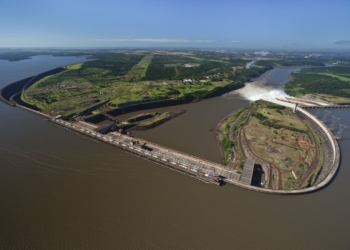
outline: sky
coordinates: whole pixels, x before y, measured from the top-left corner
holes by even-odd
[[[350,0],[224,0],[178,0],[174,1],[162,0],[101,0],[97,1],[83,0],[62,0],[58,1],[44,0],[0,0],[0,47],[120,47],[201,47],[249,49],[259,48],[264,49],[303,49],[312,48],[329,49],[350,48]]]

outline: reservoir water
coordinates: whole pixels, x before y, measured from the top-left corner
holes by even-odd
[[[323,190],[308,195],[286,196],[262,194],[229,185],[221,187],[206,184],[190,177],[137,157],[115,148],[44,121],[42,117],[0,102],[0,249],[277,249],[350,249],[350,202],[349,198],[350,184],[350,154],[350,135],[349,130],[344,131],[340,144],[342,152],[342,165],[334,181]],[[189,153],[220,162],[220,152],[210,129],[224,116],[250,103],[239,94],[235,93],[191,104],[169,107],[163,110],[187,109],[186,113],[152,130],[136,133],[141,137]],[[84,60],[83,58],[39,56],[29,60],[14,62],[0,61],[0,88],[14,81],[60,66]],[[289,69],[274,69],[263,76],[268,84],[277,79],[288,80]],[[342,118],[341,123],[350,126],[350,109],[330,110],[334,115]]]

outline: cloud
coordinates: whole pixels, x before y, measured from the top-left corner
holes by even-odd
[[[338,41],[333,44],[342,45],[350,44],[350,40],[341,40],[343,41]]]
[[[235,40],[230,41],[233,43],[239,43],[241,41]]]
[[[130,39],[126,39],[122,38],[124,39],[93,39],[94,41],[107,42],[141,42],[160,43],[213,43],[217,41],[218,40],[197,40],[181,39],[177,39],[157,38],[142,38]]]

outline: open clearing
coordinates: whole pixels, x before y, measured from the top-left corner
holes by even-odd
[[[311,183],[310,179],[315,171],[319,169],[323,162],[323,158],[316,158],[318,151],[322,150],[318,139],[314,140],[314,134],[305,123],[294,114],[291,109],[263,101],[257,101],[247,108],[237,111],[223,122],[220,130],[222,141],[221,145],[225,154],[232,154],[232,149],[236,157],[234,165],[237,172],[241,172],[245,158],[242,148],[244,148],[256,157],[272,167],[270,188],[297,189],[301,188]],[[231,143],[226,143],[228,138]]]

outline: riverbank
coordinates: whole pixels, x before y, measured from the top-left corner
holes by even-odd
[[[323,148],[318,136],[315,136],[313,129],[300,119],[291,110],[279,105],[264,101],[256,101],[246,108],[239,110],[222,120],[219,125],[215,130],[215,134],[220,142],[220,146],[225,153],[224,162],[230,164],[237,172],[244,173],[246,167],[244,163],[251,159],[260,163],[264,170],[263,176],[258,177],[262,180],[257,182],[257,186],[263,185],[272,189],[301,189],[307,186],[313,186],[324,161],[323,156],[327,150]]]
[[[8,85],[0,90],[0,100],[10,105],[13,105],[17,103],[28,108],[44,112],[50,112],[50,111],[45,103],[38,104],[40,107],[33,105],[26,100],[27,96],[21,94],[36,83],[46,77],[56,75],[64,71],[77,70],[73,67],[68,69],[67,67],[60,67],[55,69],[36,75]],[[211,89],[184,93],[178,97],[161,98],[167,100],[167,102],[159,102],[155,99],[154,103],[159,105],[154,105],[154,107],[163,107],[164,104],[169,105],[168,101],[172,100],[170,105],[174,105],[195,102],[205,99],[216,97],[241,88],[245,86],[245,78],[240,78],[227,84],[216,84],[215,87]],[[84,110],[80,110],[78,115],[89,115],[93,110],[99,109],[109,101],[102,100],[102,102],[92,106],[90,106]],[[248,78],[248,82],[252,77],[256,77],[273,68],[268,67],[259,70],[258,73],[255,73]],[[73,113],[68,115],[63,115],[67,120],[77,114]],[[150,102],[146,105],[139,103],[140,107],[149,108]],[[113,113],[113,109],[105,109],[102,111]],[[121,103],[120,106],[125,107]],[[74,86],[78,88],[80,86]]]
[[[117,112],[126,113],[127,111],[131,112],[129,111],[135,111],[135,110],[135,106],[137,106],[136,104],[134,107],[128,106],[130,107],[125,107],[122,109],[115,109],[114,112],[119,111]],[[170,102],[168,104],[172,102],[173,101],[175,100],[165,100]],[[228,170],[223,170],[227,172],[225,173],[228,173],[231,172],[232,175],[233,173],[233,172],[229,171],[229,172],[226,171]],[[226,168],[222,166],[221,168],[224,169]],[[138,108],[136,108],[137,109],[140,109],[139,105]],[[131,109],[129,110],[123,110],[125,109]],[[151,104],[152,105],[154,105],[154,103]],[[151,105],[150,104],[146,104],[149,105]],[[229,182],[231,181],[229,180],[228,180]],[[163,99],[162,101],[164,101]],[[176,99],[175,101],[177,101]],[[235,178],[237,178],[236,176]]]
[[[220,168],[221,166],[215,163],[176,151],[157,144],[116,132],[112,132],[107,135],[99,134],[80,123],[73,124],[59,119],[52,118],[48,118],[47,121],[90,137],[119,148],[123,150],[146,159],[180,172],[205,182],[218,185],[222,182],[213,180],[215,170],[214,168]],[[209,175],[210,171],[214,174]]]
[[[27,89],[38,81],[48,76],[52,75],[57,74],[66,70],[62,67],[58,67],[58,68],[53,69],[34,76],[29,77],[19,81],[17,81],[8,85],[4,87],[0,90],[0,100],[8,104],[14,106],[18,102],[12,98],[16,97],[14,96],[20,95],[23,91]],[[21,105],[30,108],[34,109],[35,106],[23,102]],[[38,107],[37,110],[39,110]]]
[[[165,113],[158,115],[159,117],[160,118],[154,117],[145,122],[142,122],[131,128],[127,130],[129,131],[143,131],[147,130],[152,129],[163,124],[168,121],[175,118],[180,115],[184,114],[187,111],[185,110],[179,110],[181,111],[177,111]]]
[[[1,119],[0,146],[0,197],[4,197],[0,210],[1,246],[5,248],[49,249],[53,247],[83,249],[112,249],[116,247],[139,249],[175,249],[188,248],[209,249],[216,248],[229,249],[233,246],[238,249],[286,249],[315,248],[321,250],[336,249],[347,250],[349,245],[350,201],[348,197],[350,169],[350,155],[345,153],[350,149],[350,129],[345,130],[340,144],[342,152],[340,169],[332,182],[322,190],[305,195],[269,195],[227,184],[219,188],[144,159],[87,136],[44,121],[42,117],[0,102]],[[221,119],[233,111],[248,106],[249,102],[237,95],[210,98],[200,102],[149,110],[152,112],[163,112],[187,109],[186,113],[154,129],[132,133],[137,137],[215,162],[221,163],[220,151],[210,130]],[[27,77],[49,70],[48,65],[52,68],[76,62],[47,57],[39,59],[8,63],[0,60],[0,87]],[[333,121],[331,115],[342,118],[341,124],[350,125],[350,109],[330,109],[331,113],[328,117],[328,125]],[[146,111],[140,111],[119,116],[123,120]],[[274,69],[267,79],[280,78],[281,72],[276,75]],[[318,109],[308,109],[315,114]]]
[[[313,192],[322,189],[330,183],[334,177],[339,166],[340,158],[340,151],[337,143],[330,131],[312,115],[302,109],[298,109],[296,114],[302,118],[307,120],[315,130],[315,131],[321,138],[325,146],[325,157],[328,157],[328,161],[325,164],[324,168],[328,174],[319,175],[324,179],[317,179],[314,186],[296,190],[276,190],[265,188],[256,187],[251,185],[245,184],[240,175],[231,170],[227,170],[221,165],[171,149],[142,139],[121,134],[116,132],[112,132],[106,135],[99,134],[87,127],[82,123],[71,123],[61,120],[53,118],[47,120],[74,131],[113,145],[127,151],[160,164],[190,175],[205,182],[217,184],[216,177],[212,176],[217,176],[225,182],[254,191],[271,194],[304,194]]]

